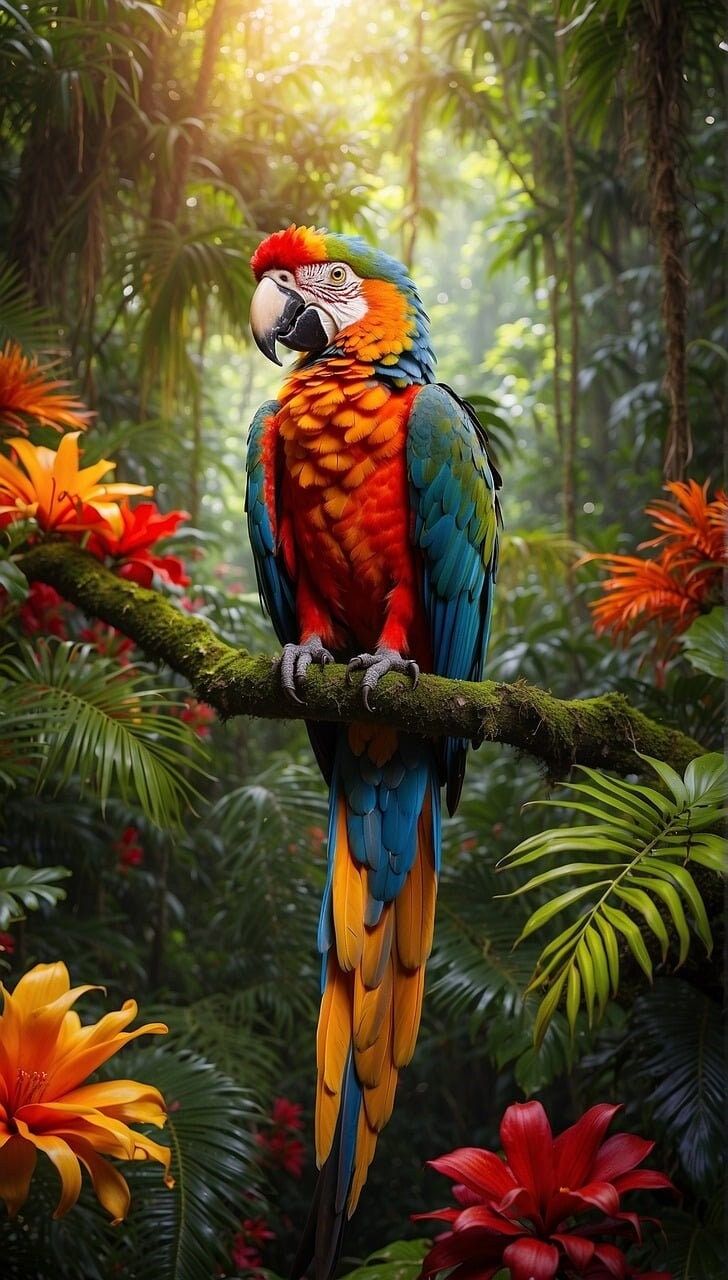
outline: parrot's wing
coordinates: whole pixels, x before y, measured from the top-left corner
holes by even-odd
[[[488,462],[487,440],[473,410],[447,387],[430,383],[416,397],[408,421],[407,456],[414,543],[421,552],[423,568],[423,602],[429,623],[435,673],[446,677],[478,681],[482,678],[489,633],[498,550],[499,506],[496,491],[500,478]],[[453,813],[460,795],[468,742],[448,737],[443,747],[449,812]]]
[[[274,628],[281,644],[298,641],[294,588],[277,547],[276,535],[277,513],[270,509],[267,494],[271,493],[271,485],[266,486],[266,465],[263,447],[265,432],[272,417],[280,410],[277,401],[271,400],[262,405],[255,415],[249,431],[247,455],[247,481],[245,507],[258,587],[261,603],[270,616]],[[275,455],[268,451],[269,465],[275,466]]]
[[[270,422],[280,409],[278,402],[271,400],[262,405],[255,415],[249,431],[246,468],[247,480],[245,507],[259,593],[264,610],[269,614],[280,644],[298,643],[300,637],[295,604],[295,585],[287,571],[276,537],[278,514],[269,495],[279,493],[278,452],[266,438],[266,431],[271,429]],[[306,726],[317,761],[325,779],[330,781],[333,764],[336,735],[336,726],[317,722],[306,722]],[[268,475],[267,467],[275,469],[272,477]]]

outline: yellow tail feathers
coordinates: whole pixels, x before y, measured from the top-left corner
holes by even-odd
[[[345,1071],[350,1052],[364,1097],[357,1123],[354,1169],[347,1207],[348,1216],[352,1216],[374,1155],[378,1135],[392,1113],[399,1071],[413,1056],[420,1021],[426,962],[431,950],[437,885],[431,801],[428,787],[417,829],[417,848],[414,863],[397,898],[384,906],[376,925],[365,923],[369,895],[367,871],[355,858],[348,842],[345,797],[337,799],[332,897],[335,944],[328,954],[326,984],[322,999],[317,1036],[316,1152],[319,1168],[331,1151],[342,1099]]]

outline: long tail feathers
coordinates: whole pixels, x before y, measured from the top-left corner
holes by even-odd
[[[319,930],[319,946],[323,954],[322,997],[317,1039],[316,1151],[320,1174],[309,1218],[292,1271],[293,1280],[300,1280],[313,1260],[316,1280],[329,1280],[338,1262],[345,1223],[355,1210],[381,1131],[392,1113],[399,1072],[413,1056],[420,1021],[426,962],[431,950],[440,855],[440,815],[439,788],[434,755],[427,743],[374,726],[353,725],[340,732],[331,790],[328,847],[329,871]]]

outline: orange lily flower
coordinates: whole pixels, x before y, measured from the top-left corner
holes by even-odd
[[[106,1014],[99,1022],[83,1026],[71,1005],[92,986],[71,987],[65,963],[38,964],[19,980],[11,996],[0,984],[5,1008],[0,1018],[0,1197],[13,1217],[25,1203],[39,1150],[53,1162],[61,1180],[61,1196],[53,1216],[59,1218],[76,1204],[82,1184],[81,1164],[88,1170],[98,1199],[117,1225],[127,1214],[131,1197],[125,1179],[100,1153],[124,1159],[160,1161],[164,1168],[166,1185],[173,1185],[169,1176],[170,1150],[128,1127],[128,1122],[163,1126],[166,1118],[162,1095],[151,1086],[123,1079],[83,1085],[83,1080],[125,1044],[143,1034],[165,1034],[168,1028],[161,1023],[148,1024],[129,1032],[123,1030],[137,1015],[137,1004],[129,999],[118,1012]]]
[[[35,359],[24,356],[17,343],[7,342],[0,353],[0,425],[27,433],[25,417],[34,418],[38,423],[60,430],[67,428],[84,428],[92,414],[78,398],[62,391],[71,384],[66,381],[48,378],[49,368],[40,366]]]
[[[62,437],[56,450],[34,445],[22,438],[13,438],[7,443],[14,449],[23,468],[0,455],[0,526],[7,521],[34,517],[44,531],[57,529],[66,532],[75,532],[105,524],[119,537],[123,531],[123,519],[117,500],[124,497],[154,492],[152,487],[121,483],[100,483],[102,477],[115,468],[114,463],[104,459],[83,469],[79,468],[78,432],[69,432]]]

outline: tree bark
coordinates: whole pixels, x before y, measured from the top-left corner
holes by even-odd
[[[664,456],[664,476],[666,480],[684,480],[692,452],[687,393],[687,352],[688,281],[684,263],[685,240],[680,202],[679,165],[681,122],[684,93],[683,69],[685,28],[685,7],[674,0],[644,0],[645,15],[639,27],[638,75],[646,81],[647,143],[650,196],[650,214],[657,242],[662,280],[662,311],[665,333],[665,369],[664,384],[669,404],[669,417]]]
[[[304,719],[342,723],[357,721],[387,724],[422,736],[451,735],[468,739],[477,745],[486,740],[507,744],[544,762],[553,777],[565,775],[576,762],[627,774],[642,770],[638,752],[664,759],[680,771],[705,748],[680,731],[651,720],[618,693],[567,701],[526,683],[465,682],[424,674],[416,688],[400,677],[388,676],[377,689],[371,713],[362,706],[358,677],[348,683],[344,666],[310,667],[306,677],[305,704],[293,704],[283,695],[273,659],[235,650],[219,639],[204,620],[187,615],[158,593],[121,579],[79,547],[61,542],[42,544],[25,553],[19,563],[29,580],[46,582],[90,616],[100,618],[134,640],[148,657],[163,661],[189,681],[197,697],[216,709],[223,719],[242,714],[277,719]]]

